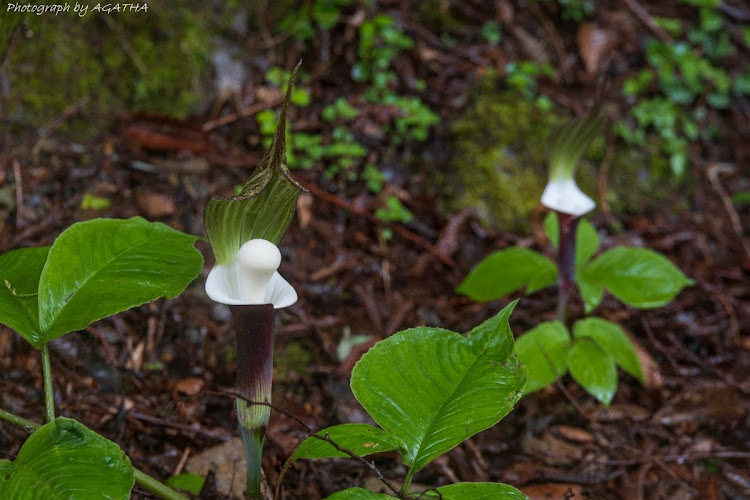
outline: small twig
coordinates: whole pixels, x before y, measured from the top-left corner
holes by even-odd
[[[582,406],[577,400],[570,392],[565,386],[560,377],[557,380],[557,386],[577,411],[587,420],[591,422],[594,427],[598,427],[598,423],[596,423],[592,417]]]
[[[201,128],[203,132],[207,132],[215,129],[219,127],[227,125],[244,118],[247,118],[261,111],[271,108],[280,104],[283,102],[283,96],[265,102],[261,102],[251,106],[245,107],[241,110],[233,113],[229,113],[218,118],[204,123]]]
[[[12,162],[12,166],[14,174],[16,197],[16,230],[20,230],[24,223],[23,210],[23,194],[22,177],[20,165],[17,160],[13,159]]]
[[[300,183],[306,188],[315,196],[324,200],[365,219],[374,224],[387,226],[388,227],[407,239],[415,243],[440,259],[446,265],[452,268],[456,268],[457,266],[454,260],[434,245],[399,224],[389,223],[382,221],[373,215],[358,208],[352,204],[332,194],[327,192],[313,184]]]
[[[68,106],[57,116],[51,119],[41,127],[38,133],[40,137],[47,137],[64,122],[71,116],[79,111],[90,99],[89,95],[85,95],[74,103]],[[33,148],[36,149],[36,144]]]
[[[192,450],[189,446],[184,450],[178,463],[173,473],[174,477],[175,476],[179,475],[182,471]]]
[[[379,480],[396,496],[401,499],[406,499],[406,495],[401,493],[398,488],[385,478],[378,468],[372,462],[368,462],[365,458],[339,445],[326,434],[322,435],[318,434],[314,431],[298,417],[293,414],[270,403],[259,401],[253,401],[235,391],[226,390],[228,391],[203,391],[202,394],[207,394],[239,398],[251,405],[266,406],[277,412],[286,416],[295,422],[306,431],[307,435],[328,443],[338,451],[347,455],[365,466],[376,475]],[[281,477],[276,488],[275,498],[279,497],[281,482]]]
[[[667,335],[673,347],[697,365],[708,372],[712,373],[723,381],[728,385],[736,389],[745,394],[750,394],[750,390],[734,380],[730,376],[726,375],[712,365],[706,362],[683,345],[675,336],[673,332],[667,332]]]
[[[113,16],[103,16],[105,22],[112,31],[116,34],[117,38],[120,43],[123,50],[130,59],[135,67],[141,75],[145,75],[148,71],[146,66],[139,57],[128,38],[123,31],[122,27],[113,20]]]
[[[23,22],[19,22],[16,26],[11,36],[9,44],[7,49],[3,57],[2,63],[0,65],[0,75],[4,72],[8,65],[10,60],[11,55],[19,36],[24,24]]]
[[[729,323],[730,338],[734,343],[738,342],[740,331],[740,326],[735,309],[726,295],[721,289],[713,285],[706,283],[700,283],[701,287],[714,296],[724,309],[728,317]]]
[[[154,425],[177,430],[189,435],[198,435],[207,438],[219,441],[225,441],[231,438],[228,433],[223,433],[196,428],[189,425],[176,423],[131,410],[127,412],[127,415],[133,418],[150,423]]]
[[[656,338],[650,326],[642,316],[640,319],[645,332],[646,332],[648,337],[651,342],[667,359],[671,365],[674,371],[679,375],[684,374],[683,369],[668,349],[658,340]]]
[[[664,42],[669,43],[673,41],[672,37],[664,30],[655,24],[649,13],[639,4],[637,0],[624,0],[624,1],[630,9],[649,29],[655,35]]]
[[[100,342],[102,346],[103,352],[105,357],[110,364],[115,367],[119,367],[121,365],[116,358],[114,352],[102,332],[92,326],[89,326],[84,330],[95,336]]]
[[[719,175],[726,173],[734,173],[736,169],[734,165],[726,163],[718,163],[709,166],[706,174],[715,190],[720,196],[724,208],[727,213],[733,229],[742,246],[745,253],[746,257],[750,259],[750,247],[745,240],[743,228],[740,218],[728,194],[719,181]]]

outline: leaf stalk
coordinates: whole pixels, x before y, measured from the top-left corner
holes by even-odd
[[[55,420],[54,396],[54,390],[52,380],[52,374],[49,347],[48,343],[44,343],[41,348],[44,388],[46,418],[49,423]]]

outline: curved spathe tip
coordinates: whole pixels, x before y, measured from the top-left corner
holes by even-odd
[[[216,302],[231,305],[247,305],[272,304],[275,309],[285,308],[295,303],[298,298],[296,291],[278,272],[274,272],[266,288],[263,301],[248,301],[241,293],[242,289],[239,277],[239,264],[235,262],[232,266],[216,265],[209,273],[205,287],[207,295]]]
[[[558,212],[570,214],[576,217],[582,216],[595,208],[596,203],[579,188],[573,179],[566,180],[552,181],[547,184],[541,198],[542,204],[547,207]]]

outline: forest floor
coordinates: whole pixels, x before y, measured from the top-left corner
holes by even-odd
[[[533,499],[750,499],[750,247],[747,236],[749,205],[732,204],[728,194],[748,189],[747,170],[735,169],[725,175],[715,158],[698,161],[701,151],[692,150],[694,183],[684,211],[662,210],[627,214],[598,213],[592,217],[605,249],[616,244],[645,246],[663,253],[696,282],[665,307],[640,312],[607,297],[595,313],[625,327],[642,349],[643,360],[650,360],[647,387],[621,372],[619,389],[610,408],[603,408],[567,376],[559,383],[523,399],[509,416],[427,466],[414,483],[433,486],[456,481],[501,481],[519,487]],[[555,315],[555,290],[479,304],[456,294],[455,289],[476,262],[496,249],[519,244],[551,253],[541,228],[541,206],[529,236],[488,228],[468,211],[445,215],[430,187],[429,166],[394,166],[406,179],[391,188],[415,216],[411,223],[391,223],[393,238],[385,238],[374,212],[382,200],[359,185],[343,187],[325,179],[321,167],[292,173],[312,191],[299,202],[296,220],[281,244],[283,276],[298,289],[299,302],[278,314],[273,403],[315,430],[339,423],[369,421],[349,390],[349,372],[359,356],[376,341],[411,326],[432,325],[465,332],[516,298],[520,298],[510,324],[516,335]],[[136,466],[162,479],[185,470],[193,457],[236,437],[233,400],[215,393],[231,388],[235,372],[233,336],[228,309],[207,299],[202,284],[213,260],[207,241],[197,242],[207,261],[201,276],[178,299],[154,301],[51,343],[58,412],[75,418],[120,444]],[[200,126],[216,118],[206,113],[187,122],[134,114],[85,141],[70,141],[50,127],[45,136],[6,133],[0,173],[0,195],[10,201],[1,221],[0,250],[49,244],[69,224],[99,216],[124,218],[139,215],[203,236],[202,212],[210,196],[230,196],[234,187],[244,182],[263,151],[235,138],[258,133],[251,116],[205,131]],[[40,422],[44,411],[39,353],[4,326],[0,331],[0,407]],[[351,485],[378,486],[368,469],[350,459],[297,462],[284,477],[282,499],[318,499]],[[441,63],[454,61],[447,78],[435,73],[427,88],[443,81],[432,102],[452,92],[440,116],[455,116],[480,68],[499,65],[499,55],[469,46],[454,50],[446,50]],[[286,414],[274,412],[268,432],[264,465],[270,484],[275,484],[282,466],[307,431]],[[294,50],[275,61],[288,68],[302,55],[311,74],[325,75],[309,82],[315,96],[334,94],[330,65]],[[12,458],[25,439],[25,432],[2,423],[0,452]],[[725,159],[748,161],[740,127],[724,140]],[[404,470],[394,454],[377,455],[374,462],[386,477],[403,477]],[[107,197],[112,205],[103,210],[81,208],[85,192]],[[302,108],[292,114],[292,128],[310,126]],[[441,139],[439,129],[421,148],[435,150]],[[571,305],[570,318],[581,317],[584,308],[577,298]],[[207,486],[202,498],[228,498]],[[348,334],[368,336],[361,344],[348,343]],[[573,35],[563,31],[559,36],[564,49]],[[236,462],[228,464],[231,473],[243,470]],[[136,488],[134,498],[152,498]]]

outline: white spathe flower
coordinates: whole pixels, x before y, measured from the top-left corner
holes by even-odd
[[[596,205],[594,201],[583,192],[577,185],[573,178],[569,179],[551,180],[546,186],[541,198],[542,204],[547,207],[558,212],[565,213],[578,217],[587,213],[594,209]]]
[[[248,305],[271,304],[277,309],[287,307],[295,303],[298,297],[296,291],[277,271],[281,261],[281,255],[278,247],[269,241],[262,239],[253,239],[243,244],[238,252],[237,258],[233,264],[227,265],[215,265],[209,273],[205,287],[207,295],[213,300],[220,303],[231,305]]]

